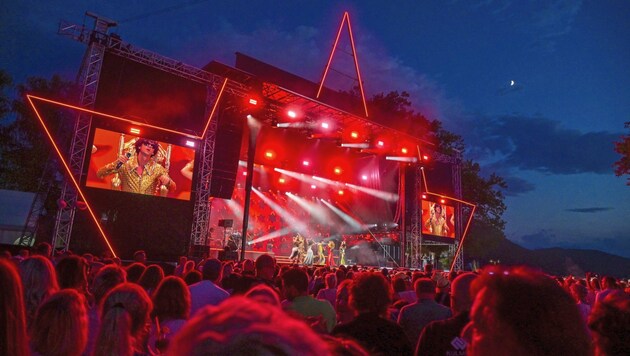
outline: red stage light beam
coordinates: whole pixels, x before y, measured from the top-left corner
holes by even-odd
[[[81,189],[63,155],[54,140],[35,105],[32,99],[37,97],[27,94],[27,99],[29,102],[43,128],[54,148],[75,188],[79,194],[95,224],[112,255],[117,258],[117,256],[98,220],[92,208]],[[50,102],[52,101],[44,100]]]

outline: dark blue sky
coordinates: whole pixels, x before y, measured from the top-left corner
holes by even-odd
[[[447,128],[463,136],[467,145],[466,156],[481,163],[485,173],[497,172],[511,184],[507,194],[506,233],[511,240],[530,248],[555,246],[598,249],[630,258],[630,188],[613,174],[612,164],[617,158],[612,145],[624,131],[623,124],[630,119],[630,2],[617,0],[591,1],[456,1],[188,1],[65,1],[4,1],[0,9],[0,67],[7,69],[19,83],[28,75],[48,76],[58,72],[72,79],[77,72],[85,46],[55,34],[60,19],[82,24],[84,11],[92,11],[120,22],[116,30],[125,41],[199,67],[214,59],[233,65],[235,51],[242,52],[317,82],[323,70],[344,10],[350,13],[363,78],[368,94],[398,90],[408,90],[418,111],[444,122]]]

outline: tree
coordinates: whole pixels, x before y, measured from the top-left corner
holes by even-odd
[[[615,171],[616,176],[630,175],[630,135],[621,135],[621,141],[615,143],[615,151],[622,156],[619,160],[614,163]],[[625,123],[625,128],[630,129],[630,121]],[[630,178],[628,178],[626,184],[630,186]]]
[[[25,84],[16,85],[16,98],[11,101],[5,96],[0,102],[2,127],[0,127],[0,160],[3,165],[3,169],[0,173],[0,188],[5,189],[34,192],[39,189],[43,173],[48,175],[42,178],[49,183],[56,178],[55,169],[44,172],[47,163],[57,167],[58,163],[50,144],[31,108],[26,101],[26,93],[34,94],[63,101],[72,101],[76,96],[76,87],[73,83],[63,80],[59,75],[54,75],[50,80],[36,77],[28,78]],[[55,108],[48,107],[41,110],[49,120],[52,132],[59,133],[60,144],[67,147],[72,131],[72,121],[69,112]],[[5,81],[0,74],[0,80]]]

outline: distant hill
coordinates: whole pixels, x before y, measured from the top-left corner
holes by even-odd
[[[480,249],[479,246],[471,251],[464,250],[465,261],[477,260],[484,264],[491,259],[498,260],[505,265],[526,265],[541,269],[547,273],[560,276],[572,275],[582,277],[587,272],[592,272],[601,275],[610,275],[619,278],[630,278],[630,259],[594,250],[587,250],[554,248],[529,250],[506,239],[498,239]]]

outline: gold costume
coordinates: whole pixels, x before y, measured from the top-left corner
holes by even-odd
[[[446,223],[446,219],[442,216],[433,216],[427,220],[425,226],[430,229],[431,233],[435,235],[442,236],[447,236],[448,228]]]
[[[120,168],[116,168],[118,161],[111,162],[97,171],[97,177],[101,179],[108,175],[118,173],[120,178],[122,191],[151,195],[155,195],[160,184],[159,177],[166,174],[168,177],[167,171],[163,166],[151,160],[144,167],[142,176],[138,175],[137,170],[138,166],[137,157],[134,155],[124,164]],[[168,186],[175,183],[171,181]]]

